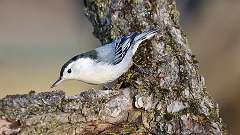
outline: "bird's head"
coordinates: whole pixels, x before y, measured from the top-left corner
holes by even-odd
[[[59,79],[50,87],[52,88],[61,83],[62,81],[67,80],[79,80],[84,81],[84,78],[89,78],[89,76],[87,72],[92,70],[91,68],[94,63],[96,62],[97,58],[97,52],[94,50],[91,51],[77,55],[72,58],[62,66],[60,73]]]
[[[73,80],[78,78],[77,74],[78,75],[79,73],[78,72],[79,68],[76,66],[79,65],[79,61],[78,61],[71,59],[63,65],[60,72],[60,75],[57,81],[54,83],[53,84],[51,87],[52,88],[56,86],[65,80]]]

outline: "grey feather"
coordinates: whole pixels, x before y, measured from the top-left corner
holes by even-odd
[[[151,31],[142,32],[144,33],[135,32],[127,36],[122,36],[124,37],[119,38],[111,43],[105,45],[97,48],[93,50],[77,55],[72,58],[63,65],[61,70],[60,72],[60,76],[62,76],[65,69],[69,64],[81,58],[89,58],[93,60],[98,63],[99,62],[111,64],[116,65],[120,63],[122,61],[129,50],[130,48],[137,44],[137,45],[141,43],[143,41],[149,38],[147,37],[152,34],[156,34],[158,30],[149,30]]]

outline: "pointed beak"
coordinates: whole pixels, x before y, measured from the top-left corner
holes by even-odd
[[[53,88],[62,82],[63,80],[64,79],[60,78],[50,87]]]

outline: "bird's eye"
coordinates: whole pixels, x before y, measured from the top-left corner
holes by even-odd
[[[73,70],[69,69],[66,71],[70,74],[72,71]]]

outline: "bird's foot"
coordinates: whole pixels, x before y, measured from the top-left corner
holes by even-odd
[[[115,86],[116,81],[112,81],[114,82],[109,82],[103,85],[103,89],[106,90],[113,90],[114,88],[114,84]]]

